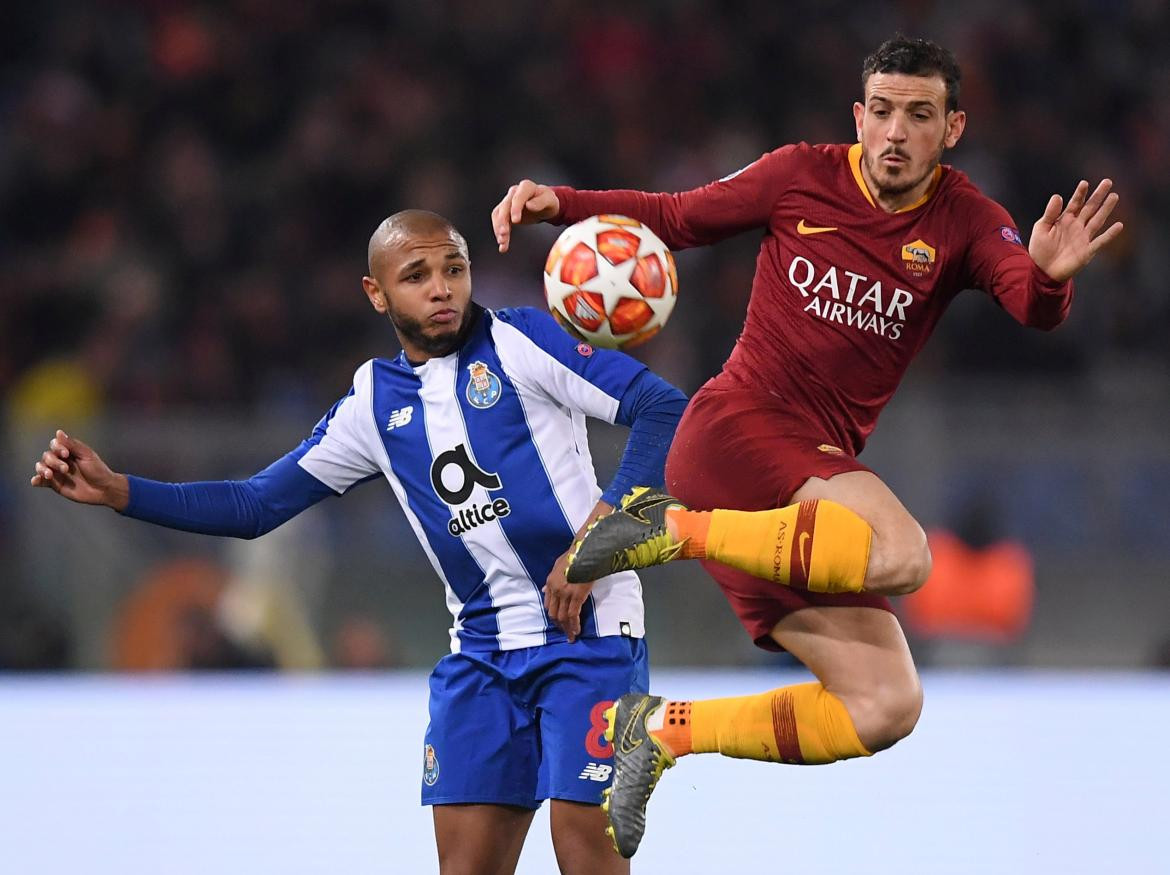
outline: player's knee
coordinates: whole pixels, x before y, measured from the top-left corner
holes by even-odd
[[[439,875],[501,875],[514,871],[515,865],[514,861],[509,865],[510,856],[505,854],[498,857],[472,854],[466,851],[452,850],[445,854],[440,851],[439,858]]]
[[[916,542],[908,547],[905,553],[901,585],[896,594],[902,595],[911,593],[922,587],[929,578],[932,568],[932,556],[924,533],[919,530],[919,537]]]
[[[885,749],[910,735],[916,726],[922,710],[923,700],[921,685],[916,681],[912,687],[908,686],[893,692],[884,704],[882,725],[877,742],[879,749]]]
[[[910,734],[916,725],[922,710],[923,696],[921,685],[916,674],[881,684],[862,702],[856,704],[857,713],[853,715],[856,730],[861,741],[871,753],[887,749]]]
[[[932,559],[925,534],[916,522],[885,538],[876,537],[866,588],[870,591],[886,595],[906,595],[919,589],[929,577],[932,569]]]

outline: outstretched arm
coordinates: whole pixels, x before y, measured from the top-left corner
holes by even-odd
[[[645,223],[672,249],[681,249],[713,243],[749,229],[767,225],[777,201],[797,171],[793,162],[797,147],[787,146],[766,154],[740,171],[696,189],[679,193],[651,193],[629,190],[585,191],[563,186],[552,187],[525,180],[512,186],[492,212],[493,230],[501,253],[508,251],[512,226],[545,221],[560,224],[569,224],[597,214],[621,214]]]
[[[1118,201],[1118,196],[1110,192],[1111,182],[1106,178],[1088,198],[1088,183],[1083,181],[1077,186],[1066,208],[1062,209],[1063,201],[1057,194],[1051,198],[1042,217],[1035,224],[1026,249],[1010,215],[998,204],[984,197],[967,204],[970,221],[966,256],[967,284],[989,292],[997,303],[1022,324],[1048,331],[1062,323],[1069,313],[1074,291],[1072,278],[1103,247],[1119,235],[1123,226],[1117,222],[1102,232],[1108,218]]]
[[[1112,181],[1104,178],[1098,185],[1092,195],[1088,197],[1089,183],[1083,180],[1078,184],[1064,209],[1062,198],[1056,194],[1052,195],[1041,218],[1034,225],[1028,249],[1033,262],[1051,279],[1060,283],[1066,282],[1087,265],[1097,253],[1120,234],[1123,228],[1122,222],[1115,222],[1102,232],[1106,222],[1119,201],[1119,196],[1111,191]]]
[[[91,447],[59,430],[37,464],[32,486],[48,488],[76,502],[110,507],[126,515],[171,528],[198,533],[252,539],[268,532],[335,491],[298,466],[297,459],[304,455],[308,442],[247,480],[180,483],[165,483],[113,472]]]

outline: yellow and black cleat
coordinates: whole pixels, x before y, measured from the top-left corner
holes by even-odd
[[[685,505],[665,492],[649,487],[636,487],[623,498],[619,509],[597,520],[589,526],[581,540],[575,543],[569,557],[566,572],[567,581],[574,583],[590,582],[617,572],[662,564],[676,558],[686,542],[685,538],[677,541],[667,531],[665,515],[669,508],[686,509]]]
[[[603,792],[602,806],[610,823],[606,831],[620,855],[628,859],[636,852],[644,833],[647,802],[664,771],[674,765],[675,759],[650,732],[646,725],[646,718],[664,702],[661,697],[633,693],[622,696],[605,714],[607,725],[605,736],[612,746],[614,767],[612,785]]]

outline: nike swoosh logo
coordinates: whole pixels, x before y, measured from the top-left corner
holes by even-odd
[[[799,537],[798,550],[805,579],[809,577],[808,560],[805,554],[805,547],[807,542],[811,539],[811,535],[807,532],[802,532]]]
[[[634,737],[647,701],[643,699],[634,706],[624,731],[619,741],[619,749],[624,754],[631,753],[641,746],[643,739]]]
[[[796,227],[797,232],[801,235],[809,235],[837,231],[838,227],[826,227],[808,226],[802,218],[798,223]]]

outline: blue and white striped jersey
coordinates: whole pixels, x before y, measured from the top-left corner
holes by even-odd
[[[585,416],[615,421],[622,395],[644,366],[627,355],[576,343],[547,314],[530,307],[483,312],[466,343],[458,351],[415,367],[404,357],[369,360],[355,372],[353,388],[318,424],[298,465],[339,494],[370,476],[385,475],[446,589],[446,602],[453,616],[451,651],[510,650],[566,640],[544,611],[542,588],[554,562],[565,550],[601,495],[587,443]],[[640,581],[628,571],[598,581],[583,609],[581,637],[645,635]]]

